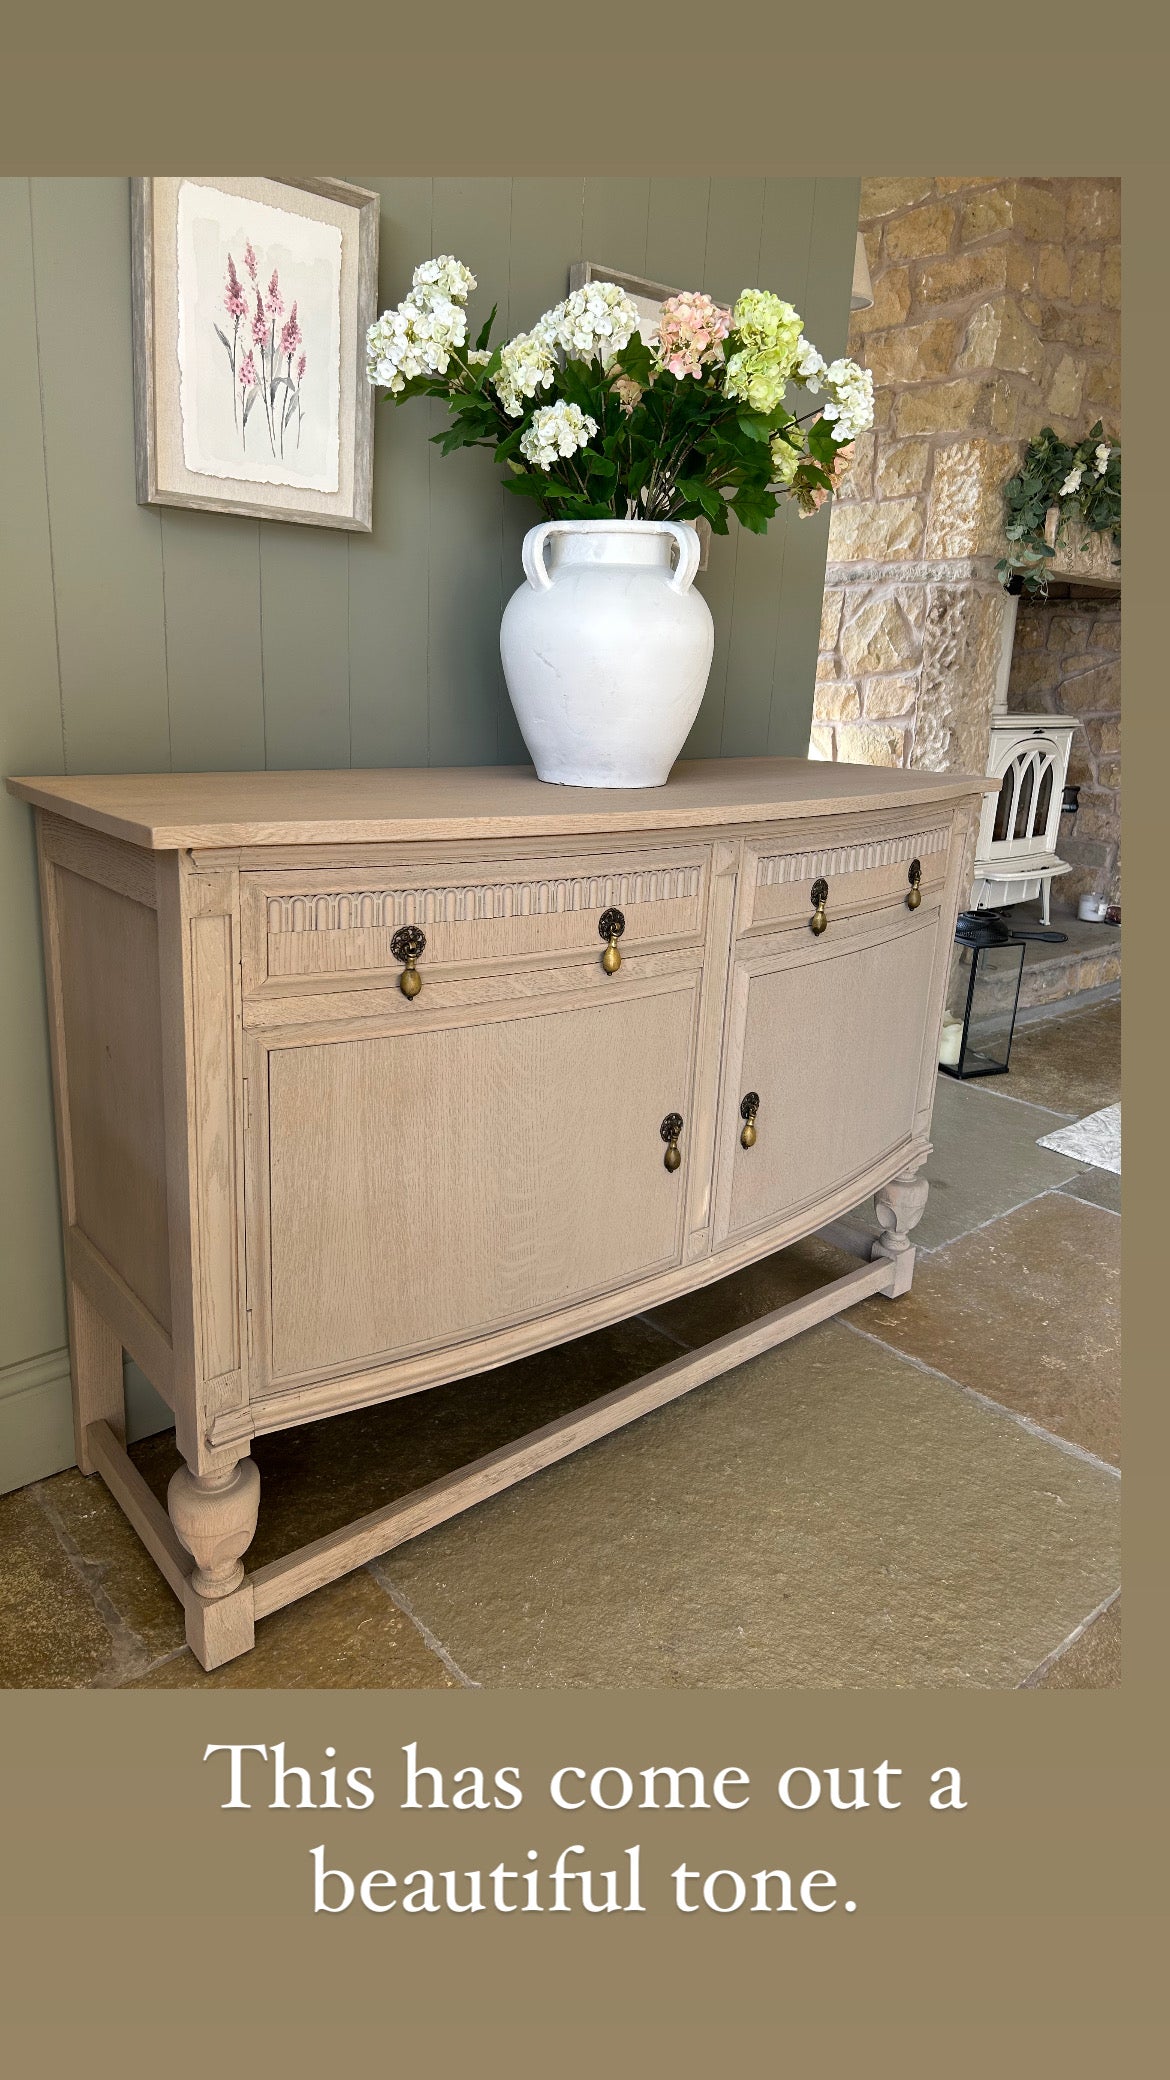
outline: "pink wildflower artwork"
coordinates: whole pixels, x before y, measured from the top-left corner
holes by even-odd
[[[224,306],[229,315],[238,319],[246,313],[246,304],[241,284],[239,280],[232,255],[228,254]]]
[[[303,420],[302,389],[307,363],[296,299],[285,317],[286,307],[277,267],[272,268],[266,292],[261,291],[260,259],[249,237],[244,246],[244,266],[255,302],[252,312],[232,254],[227,255],[223,307],[233,322],[230,335],[217,323],[213,327],[227,355],[232,392],[233,418],[245,453],[248,425],[258,400],[262,407],[261,418],[273,458],[286,453],[286,435],[299,447]]]
[[[706,363],[716,358],[722,342],[727,338],[731,328],[731,311],[702,292],[684,292],[665,300],[661,307],[658,331],[658,354],[662,365],[678,378],[698,376]]]

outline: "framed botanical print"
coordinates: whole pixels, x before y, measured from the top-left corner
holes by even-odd
[[[365,376],[365,336],[376,314],[379,197],[338,180],[210,177],[134,178],[131,199],[136,481],[138,503],[188,507],[363,531],[371,528],[374,393]]]

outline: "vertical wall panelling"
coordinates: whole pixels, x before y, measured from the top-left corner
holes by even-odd
[[[172,764],[177,771],[262,768],[265,759],[259,521],[175,508],[161,510],[163,596],[165,619]]]
[[[34,1383],[20,1365],[64,1345],[59,1234],[33,836],[24,807],[6,795],[0,799],[0,965],[8,983],[0,995],[0,1235],[0,1443],[26,1427]],[[0,701],[0,751],[6,771],[63,768],[51,554],[38,374],[29,186],[24,179],[0,179],[0,333],[0,450],[4,457],[4,522],[0,552],[0,641],[3,659]],[[68,1451],[68,1388],[50,1384],[61,1407],[60,1437]]]
[[[429,763],[455,765],[495,763],[502,680],[497,627],[502,609],[502,493],[495,456],[487,450],[465,449],[445,458],[433,446],[430,469]],[[511,180],[504,178],[478,179],[435,179],[432,233],[435,252],[452,252],[470,266],[480,285],[469,303],[469,329],[473,338],[492,306],[494,285],[506,283],[510,236]],[[446,412],[434,405],[432,432],[446,424]]]
[[[4,770],[147,770],[497,762],[524,755],[498,663],[501,606],[519,581],[519,542],[537,512],[503,492],[494,458],[484,450],[442,458],[428,437],[446,418],[438,406],[377,407],[372,535],[136,505],[132,429],[129,208],[126,180],[100,177],[0,181],[0,350],[6,528],[0,564],[1,752]],[[614,177],[485,179],[352,176],[382,195],[380,307],[399,301],[420,258],[453,251],[478,273],[473,329],[499,299],[498,338],[527,326],[566,291],[569,264],[578,257],[730,299],[752,282],[792,297],[826,355],[844,350],[857,206],[856,181]],[[1,957],[14,981],[0,1010],[0,1490],[52,1472],[72,1458],[55,1178],[32,839],[26,810],[0,796]],[[811,712],[826,533],[825,518],[782,521],[763,542],[731,530],[700,580],[718,631],[711,685],[687,749],[691,755],[804,752]],[[159,1403],[131,1370],[129,1416],[136,1432],[158,1426]]]
[[[381,399],[375,411],[375,488],[372,534],[348,536],[350,685],[352,763],[359,767],[426,764],[430,530],[429,486],[431,414],[419,404],[399,408]],[[398,303],[409,289],[413,267],[432,255],[432,182],[429,177],[371,178],[355,175],[358,184],[381,193],[379,312]]]
[[[266,764],[271,768],[347,767],[350,763],[348,623],[348,538],[344,532],[292,523],[259,522],[262,638]]]
[[[163,604],[160,513],[135,504],[129,293],[129,201],[126,181],[85,178],[35,178],[31,186],[40,363],[66,748],[70,770],[169,769],[170,755]]]
[[[626,273],[646,274],[646,246],[651,182],[643,177],[587,176],[584,183],[581,257]]]

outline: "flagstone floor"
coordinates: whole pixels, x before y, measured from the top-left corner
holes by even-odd
[[[0,1686],[185,1688],[650,1687],[1109,1687],[1119,1683],[1119,1179],[1036,1146],[1039,1135],[1120,1098],[1120,1004],[1108,1002],[1019,1030],[1009,1077],[967,1086],[940,1079],[931,1184],[912,1293],[899,1300],[872,1299],[260,1624],[254,1653],[206,1676],[184,1646],[180,1610],[100,1482],[70,1471],[0,1499]],[[469,1382],[257,1442],[263,1505],[251,1559],[260,1564],[836,1274],[842,1257],[816,1239],[655,1313]],[[177,1459],[169,1433],[132,1448],[145,1477],[161,1496]]]

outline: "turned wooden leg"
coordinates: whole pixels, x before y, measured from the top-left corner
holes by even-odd
[[[168,1510],[177,1536],[196,1561],[190,1585],[204,1599],[222,1599],[240,1587],[244,1575],[242,1556],[254,1536],[257,1520],[260,1483],[258,1469],[248,1456],[223,1472],[196,1474],[184,1465],[173,1475],[168,1488]]]
[[[97,1469],[88,1449],[86,1434],[89,1424],[100,1420],[106,1422],[120,1444],[125,1442],[125,1416],[123,1354],[120,1340],[79,1285],[70,1278],[68,1286],[68,1323],[76,1457],[82,1473],[91,1474]]]
[[[918,1175],[923,1158],[882,1187],[875,1196],[875,1209],[881,1233],[871,1247],[871,1258],[887,1257],[895,1266],[895,1278],[890,1290],[892,1296],[900,1295],[910,1289],[916,1252],[909,1236],[921,1219],[927,1203],[929,1188],[926,1178]]]

